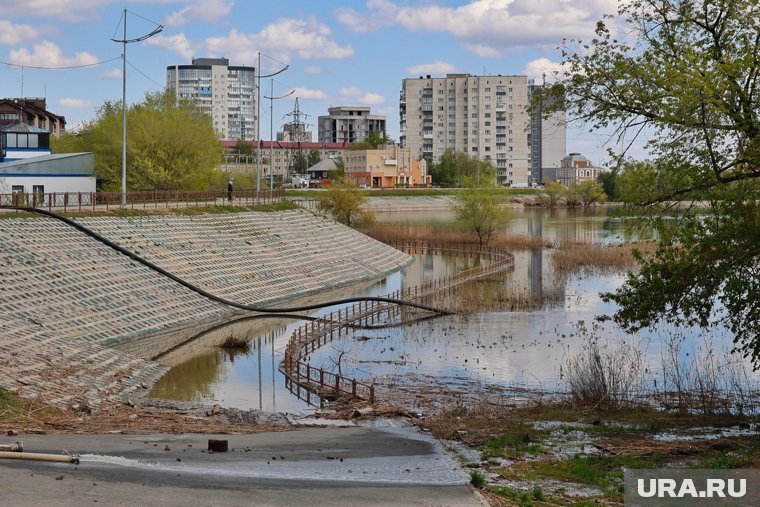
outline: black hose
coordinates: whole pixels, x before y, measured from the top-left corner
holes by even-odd
[[[53,212],[37,208],[0,205],[0,209],[9,209],[40,214],[60,221],[78,230],[128,257],[165,276],[202,296],[225,305],[244,310],[265,313],[286,313],[313,310],[329,306],[365,301],[372,301],[396,304],[425,310],[440,314],[451,314],[452,312],[427,305],[393,298],[369,296],[340,299],[327,302],[288,308],[269,308],[252,305],[247,305],[228,300],[213,294],[177,276],[144,258],[104,237],[98,233],[79,223],[69,218]]]

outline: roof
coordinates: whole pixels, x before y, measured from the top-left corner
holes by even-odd
[[[325,159],[312,166],[308,168],[307,172],[327,172],[335,170],[337,165],[335,159]]]
[[[564,157],[564,160],[573,161],[589,161],[586,157],[579,153],[571,153]]]
[[[10,105],[16,109],[30,111],[38,115],[45,115],[49,117],[58,119],[65,124],[65,117],[51,112],[43,108],[37,106],[36,104],[40,104],[39,100],[27,99],[3,98],[0,101],[0,105]]]
[[[26,124],[20,121],[17,121],[6,126],[0,125],[0,131],[4,132],[25,133],[31,133],[50,134],[49,131],[41,128]]]
[[[39,175],[80,176],[85,175],[90,176],[94,176],[94,155],[91,151],[81,153],[70,153],[50,155],[46,155],[4,162],[0,162],[0,177],[7,175],[18,175],[34,176]]]

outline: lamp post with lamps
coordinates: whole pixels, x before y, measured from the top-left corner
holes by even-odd
[[[289,69],[289,65],[286,65],[275,73],[261,76],[261,57],[262,53],[259,50],[258,55],[258,68],[256,69],[257,81],[257,96],[256,105],[257,109],[256,118],[257,157],[257,168],[256,191],[256,200],[259,200],[260,181],[261,173],[261,148],[260,125],[260,104],[261,90],[260,86],[261,82],[261,78],[273,77]]]
[[[270,170],[270,200],[273,195],[273,101],[278,99],[282,99],[287,97],[295,93],[295,89],[286,94],[276,97],[273,96],[273,92],[274,81],[275,80],[271,79],[270,86],[270,92],[272,96],[267,96],[263,97],[270,100],[270,158],[269,162]]]
[[[126,74],[126,52],[127,44],[143,41],[159,33],[163,30],[163,25],[159,25],[151,32],[143,36],[131,39],[127,39],[127,15],[128,11],[124,8],[123,15],[123,39],[120,40],[112,38],[111,41],[123,44],[122,58],[123,62],[122,91],[122,185],[121,208],[126,210],[126,195],[127,191],[126,168]]]

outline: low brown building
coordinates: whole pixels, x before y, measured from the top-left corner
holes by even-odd
[[[47,111],[45,98],[5,98],[0,100],[0,128],[9,126],[19,122],[24,124],[42,129],[57,137],[64,133],[66,121],[64,117]]]

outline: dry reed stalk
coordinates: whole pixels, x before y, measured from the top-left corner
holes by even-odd
[[[645,257],[652,254],[656,249],[656,243],[648,242],[642,242],[618,245],[606,245],[594,243],[576,242],[564,242],[552,253],[555,268],[558,273],[574,273],[583,269],[612,270],[618,270],[622,271],[631,270],[637,268],[637,262],[633,251],[638,251]]]
[[[240,349],[247,350],[251,348],[251,343],[247,340],[243,338],[237,337],[233,335],[229,335],[220,346],[221,348],[228,349]]]
[[[459,245],[464,244],[479,245],[478,236],[468,231],[462,230],[449,226],[436,226],[428,224],[398,224],[376,223],[363,231],[369,236],[384,243],[411,242],[429,243],[444,247],[451,245]],[[499,233],[493,237],[487,246],[491,247],[520,250],[534,250],[544,248],[551,244],[542,237],[522,234],[508,235]]]

